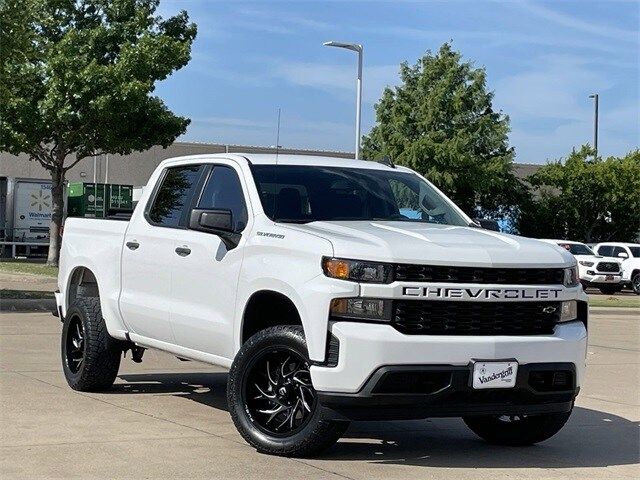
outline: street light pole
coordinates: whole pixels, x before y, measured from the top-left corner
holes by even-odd
[[[594,99],[594,138],[593,142],[594,146],[594,159],[598,159],[598,137],[599,107],[599,94],[593,94],[588,97]]]
[[[323,43],[323,45],[333,47],[342,48],[354,51],[358,54],[357,83],[356,86],[356,120],[355,131],[356,135],[355,144],[355,159],[360,159],[361,127],[361,114],[362,92],[362,79],[363,57],[363,46],[359,44],[330,41]]]

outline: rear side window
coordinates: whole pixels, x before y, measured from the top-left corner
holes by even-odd
[[[612,256],[613,251],[613,247],[611,246],[603,245],[598,248],[598,254],[602,256]]]
[[[202,168],[201,164],[168,168],[149,211],[148,216],[151,222],[159,226],[168,227],[176,227],[180,226],[183,216],[189,208]]]
[[[206,209],[220,209],[231,210],[235,231],[239,232],[243,230],[247,223],[247,211],[244,196],[238,175],[234,169],[227,166],[217,165],[212,170],[207,181],[202,194],[198,203],[197,208]]]
[[[624,253],[628,255],[627,251],[623,247],[617,246],[613,249],[613,256],[616,257],[621,253]]]

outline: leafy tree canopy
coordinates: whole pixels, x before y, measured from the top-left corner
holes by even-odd
[[[155,15],[159,0],[0,0],[0,32],[3,42],[0,77],[0,148],[11,153],[28,153],[49,169],[60,168],[60,158],[74,153],[77,160],[97,152],[124,154],[158,145],[166,146],[185,130],[190,120],[173,115],[159,98],[151,95],[155,84],[186,64],[190,58],[191,45],[196,33],[196,26],[189,23],[186,11],[165,20]]]
[[[190,23],[186,11],[166,19],[155,14],[160,0],[0,0],[0,149],[14,154],[25,153],[51,172],[53,183],[49,263],[57,263],[59,247],[58,234],[62,219],[64,174],[85,156],[106,153],[124,154],[158,145],[167,146],[186,130],[189,120],[173,114],[153,92],[156,83],[188,63],[197,26]]]
[[[519,228],[520,234],[541,238],[556,238],[590,242],[596,242],[612,240],[621,241],[634,241],[640,231],[640,151],[636,150],[621,158],[611,157],[604,159],[593,160],[593,149],[584,145],[579,151],[574,151],[564,162],[558,161],[544,166],[528,179],[538,194],[526,200],[522,206]]]
[[[377,123],[363,141],[364,158],[379,159],[387,155],[396,163],[408,166],[423,174],[446,193],[469,214],[508,213],[522,191],[522,186],[512,173],[514,150],[508,145],[509,117],[492,110],[493,93],[486,90],[486,71],[462,60],[462,56],[446,42],[435,55],[428,51],[413,67],[404,62],[400,67],[401,86],[386,89],[375,107]]]

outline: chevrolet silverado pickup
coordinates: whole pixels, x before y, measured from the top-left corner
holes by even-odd
[[[62,321],[61,360],[69,387],[82,391],[108,390],[114,382],[124,353],[141,362],[145,349],[158,349],[180,358],[229,368],[227,398],[232,421],[247,442],[261,452],[289,456],[312,456],[336,442],[351,421],[461,416],[472,431],[489,442],[520,446],[544,441],[559,431],[568,419],[584,377],[587,340],[587,298],[580,284],[575,257],[559,246],[483,229],[426,179],[406,167],[367,161],[305,156],[220,154],[168,159],[158,166],[129,220],[68,218],[65,225],[56,298],[58,315]]]

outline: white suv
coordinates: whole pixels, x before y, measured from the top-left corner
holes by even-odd
[[[579,275],[580,281],[585,289],[589,287],[597,288],[604,294],[610,295],[621,291],[624,285],[622,278],[622,271],[620,259],[595,254],[587,245],[579,242],[564,240],[550,240],[544,239],[545,242],[552,243],[564,248],[575,256],[578,262]]]
[[[594,250],[600,255],[604,255],[618,258],[622,264],[623,273],[622,278],[624,284],[632,289],[636,294],[640,295],[640,244],[634,243],[606,242],[597,244]]]

